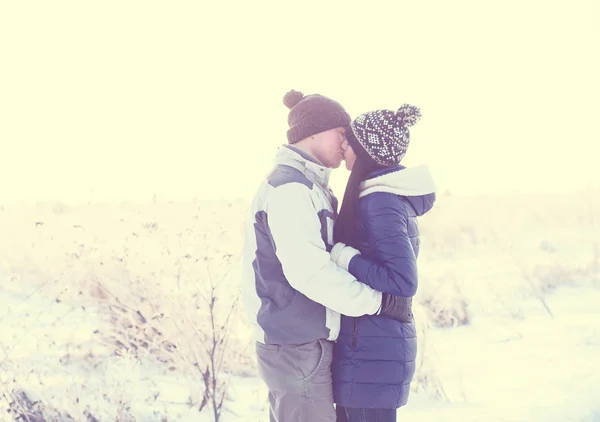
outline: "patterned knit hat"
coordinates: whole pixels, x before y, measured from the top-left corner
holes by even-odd
[[[304,96],[301,92],[292,90],[284,96],[283,102],[290,110],[288,117],[289,130],[287,131],[288,143],[293,144],[312,135],[339,127],[347,127],[350,123],[351,118],[342,106],[337,102],[327,97],[316,94]]]
[[[414,125],[421,117],[420,109],[414,105],[404,104],[395,112],[388,110],[377,110],[361,114],[350,125],[350,130],[346,130],[346,137],[354,150],[358,146],[362,147],[373,160],[380,165],[389,166],[399,165],[406,153],[410,138],[408,127]]]

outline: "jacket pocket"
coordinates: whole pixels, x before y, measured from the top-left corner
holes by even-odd
[[[358,330],[358,318],[353,318],[353,325],[352,336],[352,340],[351,344],[352,348],[356,348],[357,344]]]

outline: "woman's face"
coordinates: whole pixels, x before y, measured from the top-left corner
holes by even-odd
[[[349,143],[347,139],[346,138],[342,144],[342,149],[344,153],[345,166],[347,170],[351,171],[355,163],[356,159],[356,155]]]

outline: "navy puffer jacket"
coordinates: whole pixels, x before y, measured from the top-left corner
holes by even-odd
[[[398,296],[411,297],[415,295],[418,285],[417,265],[416,261],[419,251],[419,231],[417,218],[432,209],[435,199],[435,186],[426,166],[408,168],[398,167],[372,173],[361,186],[361,196],[358,202],[356,228],[360,254],[351,259],[348,269],[357,279],[379,291]],[[376,315],[357,318],[342,316],[341,329],[334,351],[333,372],[335,402],[346,407],[395,409],[407,404],[411,380],[414,374],[417,349],[416,329],[413,323],[403,323],[383,316]]]

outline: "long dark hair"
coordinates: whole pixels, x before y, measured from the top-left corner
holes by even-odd
[[[348,180],[344,194],[340,212],[335,222],[334,229],[334,238],[335,242],[341,242],[350,246],[357,247],[356,236],[356,226],[357,210],[359,199],[360,185],[372,171],[382,169],[387,167],[377,164],[361,146],[352,146],[357,156],[356,160]]]

